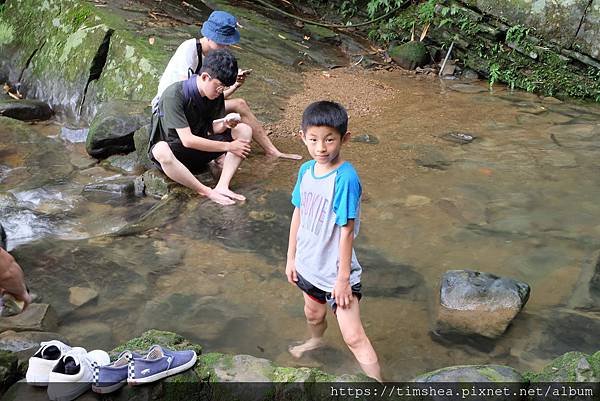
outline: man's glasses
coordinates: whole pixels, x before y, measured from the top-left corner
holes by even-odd
[[[226,86],[221,83],[216,78],[215,80],[221,84],[215,88],[218,93],[223,93],[225,91],[230,87],[228,86]],[[208,75],[210,80],[213,80],[213,78],[209,75]]]

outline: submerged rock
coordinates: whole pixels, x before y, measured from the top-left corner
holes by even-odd
[[[467,365],[465,366],[456,366],[448,367],[433,371],[419,376],[414,379],[415,382],[438,383],[446,382],[495,383],[505,383],[524,382],[525,380],[520,373],[513,368],[508,366],[496,365]]]
[[[353,136],[352,135],[351,142],[355,142],[369,144],[378,144],[379,140],[376,136],[368,134],[363,134],[359,135]]]
[[[49,119],[53,113],[49,105],[42,101],[26,99],[19,100],[13,99],[8,100],[0,100],[0,115],[11,118],[23,121],[41,121]]]
[[[445,273],[442,279],[440,289],[440,304],[438,310],[436,329],[437,333],[460,334],[464,335],[475,334],[490,338],[496,338],[503,334],[506,329],[528,300],[530,289],[526,283],[507,278],[501,278],[491,274],[468,270],[453,270]]]
[[[35,303],[30,305],[21,313],[17,315],[0,319],[0,331],[8,330],[21,331],[55,331],[58,326],[58,320],[54,311],[50,305],[46,304],[39,304]]]

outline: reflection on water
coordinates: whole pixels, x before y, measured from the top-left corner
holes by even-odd
[[[388,379],[403,379],[444,366],[481,363],[509,364],[520,370],[537,369],[551,359],[568,350],[597,351],[598,320],[567,307],[591,256],[599,247],[600,187],[599,183],[600,109],[595,106],[576,105],[496,88],[492,94],[485,85],[421,81],[388,73],[378,78],[395,89],[391,99],[382,99],[377,119],[367,116],[351,119],[353,133],[373,135],[379,143],[351,142],[345,147],[345,157],[355,164],[364,184],[363,221],[356,251],[366,270],[363,281],[365,297],[361,304],[365,327],[378,352]],[[156,217],[155,230],[129,230],[127,237],[105,236],[136,220],[157,201],[116,196],[113,200],[81,196],[84,185],[115,174],[101,169],[86,172],[67,155],[81,151],[81,146],[52,139],[53,171],[39,178],[45,164],[29,164],[30,154],[47,148],[47,138],[33,144],[29,154],[9,147],[7,138],[0,147],[3,153],[0,189],[9,192],[0,199],[3,223],[13,235],[29,238],[15,249],[34,290],[55,307],[62,319],[60,332],[79,344],[109,348],[150,328],[176,331],[204,345],[207,351],[243,353],[270,358],[284,365],[320,366],[333,373],[359,371],[330,316],[326,348],[295,362],[287,353],[287,345],[306,336],[301,293],[286,282],[283,272],[290,212],[289,196],[299,164],[287,161],[269,161],[254,155],[242,166],[233,187],[249,197],[246,203],[225,209],[195,197],[177,201],[177,213]],[[438,283],[444,271],[459,268],[469,268],[522,280],[532,285],[531,299],[506,334],[496,342],[449,343],[431,333]],[[69,303],[69,287],[93,288],[100,296],[80,309]],[[451,132],[471,134],[477,138],[467,145],[443,139]],[[302,152],[299,142],[278,138],[287,149]],[[11,176],[12,169],[26,166],[28,174]],[[23,226],[35,231],[37,222],[46,229],[27,234]]]

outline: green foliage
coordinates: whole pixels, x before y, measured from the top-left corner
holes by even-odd
[[[7,23],[0,19],[0,45],[8,44],[9,43],[13,41],[14,37],[14,30],[11,25]]]
[[[367,5],[367,12],[370,18],[376,17],[380,12],[386,13],[404,3],[404,0],[370,0]]]

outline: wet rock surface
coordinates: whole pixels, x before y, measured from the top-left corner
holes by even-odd
[[[43,304],[33,303],[26,308],[23,312],[17,315],[0,319],[0,332],[7,330],[22,331],[55,331],[58,327],[58,320],[56,314],[51,306],[47,304]]]
[[[146,124],[150,118],[150,110],[145,103],[138,103],[121,101],[121,102],[114,101],[101,105],[98,112],[91,123],[86,143],[86,151],[92,156],[98,158],[104,158],[114,154],[131,152],[135,150],[133,136],[135,131]]]
[[[510,323],[524,306],[529,297],[530,287],[525,283],[506,278],[501,278],[491,274],[468,270],[455,270],[444,273],[440,287],[440,303],[435,330],[439,333],[476,334],[491,338],[496,338],[503,334]]]
[[[487,383],[492,382],[501,383],[524,382],[525,380],[520,373],[511,367],[507,366],[493,365],[473,365],[471,366],[460,366],[443,368],[417,377],[413,381],[423,383],[447,382],[476,383]]]
[[[53,113],[49,105],[41,101],[26,99],[18,100],[14,99],[8,100],[4,100],[0,99],[0,116],[11,118],[23,121],[41,121],[49,119]]]

